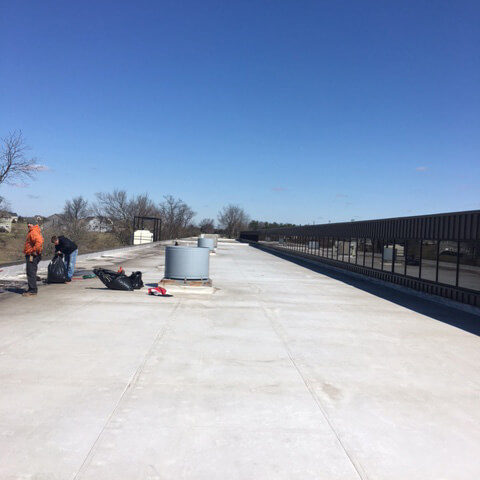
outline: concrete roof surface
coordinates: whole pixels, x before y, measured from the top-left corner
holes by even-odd
[[[211,277],[217,290],[210,294],[175,293],[171,298],[149,297],[145,291],[121,292],[106,290],[98,279],[75,280],[70,284],[41,287],[35,299],[8,293],[0,295],[0,479],[171,480],[266,480],[374,480],[478,480],[480,473],[480,337],[453,324],[468,314],[417,299],[410,305],[364,289],[328,274],[316,272],[245,245],[220,242],[217,255],[211,257]],[[99,259],[85,259],[80,266],[90,268],[96,263],[143,271],[147,284],[162,279],[163,253],[160,246]]]

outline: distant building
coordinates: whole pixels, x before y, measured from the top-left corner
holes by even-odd
[[[93,216],[83,219],[79,222],[84,229],[91,232],[95,232],[104,233],[111,232],[113,228],[113,223],[111,220]],[[42,228],[47,229],[51,229],[61,231],[67,229],[68,225],[61,214],[54,214],[44,220],[42,224]]]
[[[17,223],[18,221],[18,216],[16,213],[10,212],[5,211],[5,212],[0,213],[0,232],[3,233],[7,233],[11,232],[12,226],[13,223]]]
[[[113,231],[113,223],[110,219],[106,219],[98,217],[90,217],[86,219],[86,229],[92,232],[107,233]]]

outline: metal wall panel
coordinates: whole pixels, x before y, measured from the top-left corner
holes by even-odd
[[[329,236],[371,238],[395,238],[441,240],[479,240],[479,221],[480,211],[476,211],[452,213],[412,217],[403,217],[391,219],[340,223],[294,227],[263,229],[241,232],[241,237],[246,239],[246,235],[258,235],[261,239],[265,234],[272,235]]]

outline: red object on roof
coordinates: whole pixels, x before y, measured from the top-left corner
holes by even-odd
[[[167,291],[162,287],[156,287],[152,288],[149,288],[148,290],[148,294],[151,295],[158,296],[162,296],[166,295]]]

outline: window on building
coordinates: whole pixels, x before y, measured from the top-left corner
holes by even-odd
[[[422,240],[422,250],[421,273],[421,278],[425,280],[436,281],[437,261],[437,241],[433,240]]]
[[[373,268],[376,269],[381,270],[382,268],[382,259],[383,247],[383,243],[381,240],[375,239],[373,241]]]
[[[385,271],[392,272],[393,268],[394,245],[394,243],[392,242],[387,241],[383,243],[382,253],[383,257],[382,269]]]
[[[343,254],[343,241],[344,240],[336,238],[338,239],[335,239],[335,245],[334,256],[336,252],[336,255],[334,258],[335,258],[340,261],[342,260]]]
[[[357,240],[356,238],[352,238],[350,239],[349,252],[349,262],[352,263],[356,263],[357,251]]]
[[[421,256],[421,240],[412,240],[408,239],[406,243],[406,251],[405,256],[406,268],[406,272],[407,276],[419,278],[420,274]]]
[[[332,237],[332,258],[336,260],[338,257],[338,239],[334,237]]]
[[[348,262],[349,252],[349,248],[350,240],[348,239],[343,239],[343,256],[342,260],[345,262]]]
[[[470,241],[468,242],[460,242],[459,263],[459,277],[458,286],[464,288],[477,291],[480,291],[480,241]]]
[[[359,238],[357,242],[356,264],[359,265],[363,266],[364,265],[365,245],[365,239],[363,238]]]
[[[319,247],[318,254],[320,257],[324,257],[325,255],[324,251],[325,245],[325,237],[320,237],[319,240]]]
[[[343,240],[344,239],[340,238],[338,239],[337,240],[337,260],[342,261],[343,261]]]
[[[394,248],[394,273],[398,274],[405,275],[405,241],[396,241]]]
[[[350,250],[350,239],[346,238],[348,239],[344,239],[343,246],[343,261],[345,262],[349,262]]]
[[[338,242],[338,260],[340,261],[344,261],[344,250],[346,250],[345,247],[345,239],[341,238]]]
[[[333,241],[332,237],[328,237],[327,240],[327,257],[331,259],[332,257],[333,259]]]
[[[348,239],[344,239],[344,245],[343,254],[344,252],[343,261],[345,262],[349,262],[350,252],[350,244],[351,240],[347,238]]]
[[[367,238],[366,240],[365,238],[365,261],[364,265],[370,268],[374,267],[373,266],[373,244],[372,239]]]
[[[438,282],[449,285],[456,286],[457,271],[458,245],[456,241],[440,241],[439,247],[438,266]]]

